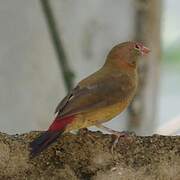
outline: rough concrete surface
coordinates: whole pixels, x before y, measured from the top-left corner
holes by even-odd
[[[156,179],[161,180],[180,180],[180,137],[178,136],[170,137],[172,136],[165,136],[155,135],[147,137],[140,137],[130,133],[128,137],[121,138],[112,155],[110,150],[114,137],[111,135],[103,134],[100,132],[92,132],[85,129],[76,134],[67,133],[63,135],[52,145],[38,156],[34,158],[29,158],[29,149],[28,145],[34,138],[38,136],[40,132],[32,132],[20,135],[15,135],[11,136],[3,133],[0,134],[0,179],[11,179],[15,180],[28,179],[47,180],[51,179],[56,180],[102,180],[127,180],[131,179],[144,180],[152,180]]]

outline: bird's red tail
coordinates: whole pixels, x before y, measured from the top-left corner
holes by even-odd
[[[71,116],[60,119],[62,118],[59,117],[56,117],[54,121],[47,131],[41,134],[40,136],[30,143],[31,151],[31,155],[34,156],[38,154],[42,151],[52,143],[64,132],[65,128],[74,118],[74,116]]]

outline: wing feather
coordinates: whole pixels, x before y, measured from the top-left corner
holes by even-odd
[[[83,113],[87,111],[91,111],[96,109],[98,108],[102,108],[106,106],[111,105],[124,100],[126,98],[127,94],[131,94],[126,92],[128,91],[132,91],[133,86],[132,88],[129,77],[121,74],[121,78],[120,75],[116,76],[105,76],[102,78],[97,79],[93,81],[89,81],[89,83],[85,83],[81,82],[60,102],[56,109],[56,112],[58,112],[58,116],[63,116],[63,117],[72,115],[74,114]]]

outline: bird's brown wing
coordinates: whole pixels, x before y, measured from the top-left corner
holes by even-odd
[[[130,78],[126,75],[119,75],[117,76],[105,76],[105,77],[94,80],[94,81],[90,79],[89,83],[85,83],[81,82],[60,102],[56,109],[56,113],[57,111],[59,116],[67,116],[71,115],[95,110],[95,109],[102,108],[106,106],[111,105],[124,100],[125,99],[131,94],[129,93],[133,87],[131,85]]]

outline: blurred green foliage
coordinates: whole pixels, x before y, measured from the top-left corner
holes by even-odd
[[[180,64],[180,44],[178,45],[175,46],[177,47],[170,47],[163,49],[162,57],[164,62],[170,64]]]

